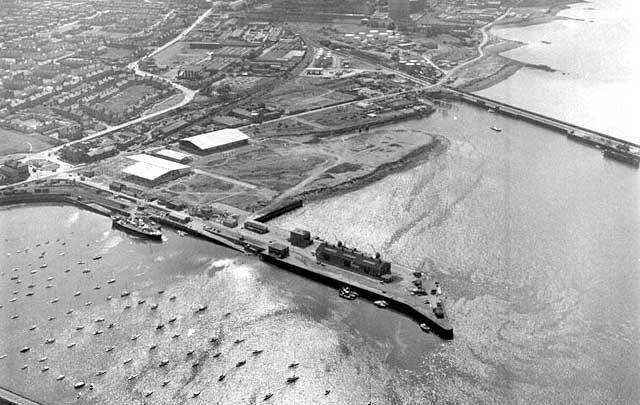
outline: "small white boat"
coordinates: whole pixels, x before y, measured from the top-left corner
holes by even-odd
[[[50,338],[46,340],[45,343],[46,344],[53,344],[55,342],[55,338]]]
[[[125,365],[131,362],[132,360],[132,358],[127,358],[129,359],[124,360],[123,364],[125,364]]]
[[[115,347],[113,346],[109,346],[111,347],[107,347],[105,350],[106,353],[108,353],[114,350]]]
[[[67,347],[68,348],[72,348],[76,346],[76,343],[74,342],[72,342],[68,344]]]
[[[65,375],[61,374],[62,375],[58,375],[56,379],[58,381],[60,381],[64,379],[65,377]]]
[[[490,129],[496,132],[502,132],[502,129],[499,128],[495,126],[491,126]]]

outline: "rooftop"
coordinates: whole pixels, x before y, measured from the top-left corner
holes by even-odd
[[[191,155],[184,153],[172,150],[167,149],[163,149],[156,152],[155,151],[155,155],[168,158],[170,159],[181,160],[187,159],[191,157]]]
[[[198,148],[204,150],[213,148],[231,143],[249,139],[248,136],[239,130],[230,128],[220,130],[182,139],[181,141],[189,142]]]
[[[191,169],[189,166],[177,163],[149,155],[140,154],[128,157],[138,162],[124,169],[123,173],[147,180],[152,181],[175,170]]]

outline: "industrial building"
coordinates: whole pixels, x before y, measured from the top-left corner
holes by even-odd
[[[309,231],[300,229],[301,228],[297,228],[290,232],[290,236],[289,241],[293,246],[300,247],[304,248],[312,244],[311,236]]]
[[[154,186],[181,177],[190,173],[192,169],[188,166],[150,155],[141,154],[128,157],[137,162],[121,171],[128,180],[147,186]]]
[[[230,128],[224,129],[195,136],[183,139],[179,141],[181,147],[189,151],[200,154],[207,154],[224,151],[248,144],[249,137],[239,130]]]
[[[191,155],[184,153],[172,150],[167,149],[163,149],[153,153],[153,155],[158,157],[164,159],[179,163],[186,164],[193,160]]]
[[[323,242],[316,250],[315,255],[318,261],[332,265],[343,269],[378,278],[384,281],[389,281],[392,277],[390,271],[390,263],[381,260],[378,254],[374,257],[369,256],[361,252],[356,249],[348,248],[339,241],[337,245],[333,245]]]

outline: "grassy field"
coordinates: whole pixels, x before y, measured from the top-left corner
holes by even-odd
[[[42,135],[32,134],[25,134],[8,129],[0,128],[0,156],[4,156],[17,153],[38,152],[49,148],[52,146],[48,137]]]
[[[155,88],[145,85],[136,85],[128,88],[101,103],[103,105],[108,109],[116,113],[126,110],[126,108],[132,105],[136,105],[139,101],[147,95],[151,95],[159,92]]]
[[[282,192],[295,185],[306,178],[309,173],[331,157],[318,153],[303,153],[296,149],[278,148],[277,149],[264,146],[249,148],[237,153],[226,159],[213,159],[196,163],[204,170],[223,175],[278,192]]]

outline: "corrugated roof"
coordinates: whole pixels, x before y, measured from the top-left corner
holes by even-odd
[[[164,149],[159,151],[155,152],[155,154],[161,156],[173,159],[180,160],[186,159],[191,157],[191,155],[172,150],[166,149]]]
[[[138,162],[124,169],[123,173],[141,178],[147,180],[152,181],[170,172],[178,170],[190,169],[189,166],[145,154],[129,156],[128,158]]]
[[[187,138],[181,140],[181,142],[188,142],[201,150],[205,150],[221,146],[235,142],[249,139],[248,136],[239,130],[231,128],[224,129],[199,135]]]
[[[143,162],[153,166],[159,167],[168,170],[176,170],[189,169],[189,166],[178,163],[164,159],[154,156],[143,154],[129,156],[129,158],[138,162]]]
[[[144,162],[138,162],[128,167],[123,170],[123,173],[147,180],[152,181],[170,172],[171,170],[152,165]]]

